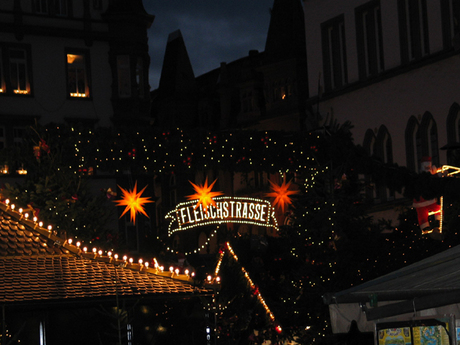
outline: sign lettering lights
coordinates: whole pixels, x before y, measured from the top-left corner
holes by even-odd
[[[225,223],[242,223],[268,227],[273,227],[278,231],[278,224],[275,215],[275,210],[269,201],[260,199],[244,197],[228,197],[223,196],[213,198],[215,205],[209,205],[206,209],[200,204],[197,208],[197,200],[191,200],[177,205],[175,209],[169,212],[165,217],[171,219],[168,231],[169,235],[175,232],[189,229],[200,226]]]

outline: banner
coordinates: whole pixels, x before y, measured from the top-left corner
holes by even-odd
[[[178,204],[175,209],[171,211],[166,215],[166,219],[171,219],[168,230],[169,237],[174,232],[211,224],[232,223],[242,223],[268,227],[273,227],[278,231],[278,224],[275,215],[275,211],[270,202],[266,200],[246,197],[227,197],[223,196],[213,198],[215,205],[210,205],[205,211],[201,204],[196,208],[198,200],[193,200]]]

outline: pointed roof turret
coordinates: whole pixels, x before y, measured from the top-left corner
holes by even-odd
[[[159,85],[159,91],[162,93],[166,92],[169,93],[194,91],[196,87],[195,81],[195,77],[188,53],[180,30],[177,30],[169,35],[164,57],[163,65]]]
[[[306,55],[306,46],[305,35],[304,14],[301,0],[274,0],[265,48],[266,55],[273,59],[280,58],[297,57]]]

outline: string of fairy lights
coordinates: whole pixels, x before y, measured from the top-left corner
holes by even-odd
[[[216,167],[238,171],[260,169],[265,171],[282,172],[288,174],[295,174],[299,171],[309,171],[309,176],[304,182],[306,192],[316,186],[318,174],[325,173],[328,167],[322,168],[317,162],[315,156],[320,135],[309,134],[300,136],[282,136],[277,133],[256,133],[248,134],[234,133],[204,134],[198,137],[178,129],[174,131],[158,133],[150,136],[146,136],[139,132],[128,135],[120,133],[113,135],[102,135],[96,131],[77,131],[73,128],[71,132],[79,139],[74,142],[73,148],[77,171],[100,173],[120,173],[124,172],[149,174],[166,172],[175,173],[192,169],[206,169]],[[218,230],[214,229],[201,246],[184,254],[190,254],[199,252],[209,245]],[[257,292],[259,301],[267,310],[271,320],[275,319],[259,292]],[[243,272],[252,289],[255,285],[250,278],[247,271],[243,267]],[[303,288],[303,282],[298,282],[298,289]],[[55,128],[50,133],[56,131],[60,132],[60,128]],[[69,165],[69,169],[74,169],[75,165]],[[239,260],[233,252],[234,259]],[[220,222],[214,222],[218,227]],[[175,252],[170,247],[168,251]],[[295,249],[292,254],[296,256]]]
[[[36,216],[31,216],[28,210],[11,203],[9,199],[4,200],[6,201],[0,203],[0,208],[3,212],[7,212],[41,235],[50,240],[54,241],[54,245],[62,247],[70,252],[88,259],[99,260],[113,264],[117,266],[124,267],[142,272],[154,273],[154,274],[189,282],[193,282],[195,276],[195,272],[188,269],[184,269],[173,265],[166,267],[160,264],[156,258],[149,260],[145,260],[141,258],[135,260],[134,258],[127,255],[122,256],[110,250],[99,249],[96,247],[90,248],[84,243],[80,241],[75,241],[71,238],[65,239],[58,237],[55,233],[52,225],[45,226],[43,222],[39,220]],[[153,262],[153,267],[149,264]],[[218,283],[218,278],[214,280]]]
[[[216,237],[220,226],[219,224],[210,234],[202,244],[197,246],[196,248],[189,251],[184,252],[185,257],[186,256],[194,254],[201,254],[206,251],[206,249],[211,243],[212,239]],[[173,248],[167,246],[166,250],[172,254],[177,254],[177,250]]]
[[[254,294],[257,298],[258,302],[262,305],[271,323],[275,325],[275,330],[279,333],[283,332],[281,326],[275,322],[275,317],[273,313],[268,306],[266,302],[256,285],[250,277],[249,273],[244,267],[240,265],[240,268],[249,287]],[[215,268],[214,277],[218,277],[223,259],[225,254],[229,253],[235,262],[239,263],[239,260],[229,241],[225,243],[225,249],[220,250],[219,258]],[[208,310],[212,310],[216,312],[222,313],[228,306],[230,302],[226,305],[216,305],[216,300],[214,299],[212,303],[207,306]],[[216,279],[214,278],[209,278],[209,280]]]
[[[284,171],[295,171],[317,164],[315,158],[316,148],[321,140],[321,136],[313,133],[287,135],[276,132],[231,132],[205,133],[198,131],[185,131],[181,129],[170,131],[143,133],[139,132],[129,133],[114,133],[105,128],[89,130],[79,130],[62,126],[46,128],[44,136],[49,139],[49,147],[53,148],[53,136],[61,139],[65,138],[65,145],[72,145],[74,162],[69,165],[70,169],[87,173],[120,173],[127,171],[138,173],[158,173],[176,171],[189,171],[193,169],[205,169],[220,166],[237,171],[251,170],[256,168],[268,171],[276,171],[280,168]]]
[[[286,135],[274,132],[232,132],[218,133],[190,132],[179,129],[149,134],[138,132],[128,134],[124,133],[112,133],[107,130],[81,130],[56,127],[46,129],[46,137],[50,138],[49,144],[53,148],[52,139],[54,135],[67,138],[66,145],[70,145],[73,155],[69,161],[68,168],[75,171],[90,174],[118,173],[147,174],[188,172],[213,168],[219,168],[230,171],[246,171],[259,170],[290,175],[295,175],[300,172],[306,177],[297,184],[303,188],[302,192],[307,196],[313,192],[322,176],[331,174],[330,168],[319,164],[317,158],[317,149],[321,144],[322,137],[314,133]],[[337,206],[334,200],[321,200],[314,207],[302,209],[302,216],[306,218],[314,212],[321,212],[323,208],[328,210],[329,214],[324,225],[328,230],[327,236],[314,237],[305,223],[299,223],[291,230],[306,240],[298,245],[326,246],[335,240]],[[330,280],[330,276],[324,275],[318,280],[300,279],[291,283],[299,290],[309,287],[317,287],[320,283]],[[210,224],[216,227],[197,248],[187,252],[186,255],[199,253],[205,249],[217,235],[220,223]],[[331,261],[326,265],[334,275],[337,262]],[[300,256],[299,249],[293,246],[290,253],[294,257]],[[243,272],[251,287],[253,283],[243,267]],[[407,258],[414,247],[410,244],[407,248]],[[268,315],[273,315],[266,305],[261,302],[266,308]],[[18,163],[24,163],[18,154]],[[232,256],[237,262],[238,258],[233,252]],[[392,259],[390,250],[387,258]],[[172,253],[176,252],[171,248],[167,248]],[[364,279],[362,272],[357,273]],[[131,259],[125,259],[129,265]],[[317,263],[311,260],[312,266]],[[323,330],[328,327],[326,322]],[[392,240],[388,240],[390,246]]]

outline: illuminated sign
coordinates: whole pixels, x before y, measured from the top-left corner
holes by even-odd
[[[213,198],[215,205],[211,205],[205,210],[201,204],[197,207],[197,200],[191,200],[177,205],[175,209],[171,211],[166,215],[166,219],[171,219],[168,231],[169,235],[177,231],[185,230],[199,226],[224,223],[243,223],[269,227],[273,227],[278,230],[278,225],[275,216],[275,211],[271,204],[266,200],[244,197],[227,197],[223,196]]]

